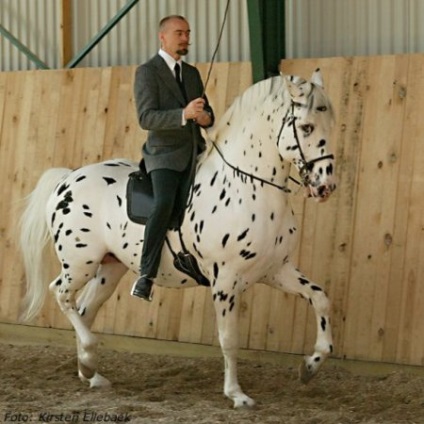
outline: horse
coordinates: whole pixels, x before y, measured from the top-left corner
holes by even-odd
[[[235,408],[253,406],[255,401],[244,393],[239,384],[237,375],[238,323],[241,294],[255,284],[260,283],[300,296],[308,301],[315,311],[317,326],[316,341],[313,354],[304,357],[300,370],[300,379],[306,383],[315,375],[333,349],[330,322],[330,302],[324,290],[300,272],[290,258],[296,246],[297,226],[290,202],[289,178],[291,163],[297,168],[306,196],[320,202],[327,200],[336,187],[334,155],[327,152],[334,115],[330,100],[325,92],[321,73],[318,68],[308,80],[296,76],[278,75],[254,84],[238,97],[206,135],[208,148],[199,159],[184,220],[178,234],[174,228],[167,231],[171,246],[180,243],[179,236],[197,260],[202,274],[209,280],[217,321],[219,340],[224,359],[224,394],[233,401]],[[110,382],[97,371],[96,338],[90,329],[100,307],[113,293],[120,279],[128,269],[138,272],[145,227],[128,219],[126,189],[129,174],[139,169],[137,163],[124,159],[112,159],[75,169],[52,168],[44,172],[33,191],[27,197],[21,220],[20,239],[26,274],[26,290],[23,320],[30,321],[41,311],[47,291],[43,275],[43,263],[48,245],[52,242],[61,265],[61,273],[48,285],[61,310],[69,320],[77,335],[78,377],[92,387],[108,386]],[[196,281],[176,269],[169,246],[164,245],[158,277],[154,284],[165,287],[192,287],[197,285]]]

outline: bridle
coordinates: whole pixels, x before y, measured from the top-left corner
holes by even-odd
[[[328,154],[308,161],[305,157],[303,150],[300,143],[295,123],[297,118],[294,114],[294,108],[297,106],[305,106],[291,100],[291,104],[282,120],[282,124],[279,131],[277,139],[277,147],[279,144],[282,132],[287,124],[292,125],[294,138],[296,142],[296,145],[300,155],[298,170],[301,182],[290,176],[289,177],[290,180],[299,185],[307,186],[312,184],[309,175],[313,168],[314,164],[322,160],[330,159],[334,159],[334,154]],[[214,141],[212,141],[212,145],[217,151],[226,165],[230,167],[235,173],[235,175],[243,175],[250,178],[251,180],[255,180],[283,191],[287,193],[291,193],[291,190],[286,186],[282,186],[242,170],[228,162],[225,158],[222,152]]]
[[[291,104],[282,120],[282,124],[280,128],[277,140],[277,147],[279,144],[282,132],[284,129],[286,124],[292,125],[294,138],[296,142],[297,149],[299,150],[300,158],[298,162],[298,169],[299,175],[301,179],[301,183],[295,181],[300,185],[307,186],[312,184],[309,175],[313,168],[314,164],[320,161],[328,159],[334,159],[334,154],[328,154],[308,161],[305,156],[299,140],[296,125],[295,125],[297,118],[294,113],[294,109],[296,106],[301,107],[307,107],[306,106],[291,100]],[[314,87],[312,84],[312,88]]]

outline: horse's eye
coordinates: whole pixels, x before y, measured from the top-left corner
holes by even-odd
[[[325,106],[320,106],[315,109],[320,112],[324,112],[327,111],[327,107]]]
[[[305,125],[301,125],[300,128],[304,134],[305,137],[311,135],[314,129],[314,126],[311,124],[303,124]]]

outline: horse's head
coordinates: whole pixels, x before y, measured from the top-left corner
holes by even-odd
[[[328,152],[329,137],[334,116],[331,104],[323,88],[323,81],[319,69],[314,72],[309,82],[298,77],[289,77],[283,76],[289,99],[290,105],[281,123],[278,138],[278,148],[282,157],[295,165],[308,195],[319,201],[325,201],[336,188],[334,172],[334,156]]]

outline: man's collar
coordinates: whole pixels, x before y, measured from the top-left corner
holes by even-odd
[[[174,68],[176,63],[179,63],[181,67],[182,65],[182,60],[177,61],[170,55],[165,51],[161,49],[160,49],[158,53],[165,61],[169,68],[174,72]]]

